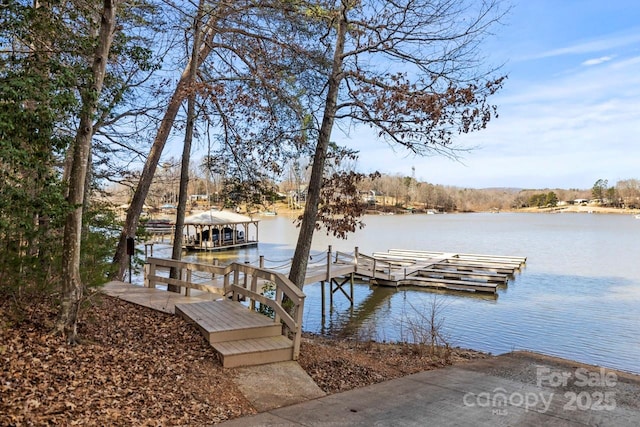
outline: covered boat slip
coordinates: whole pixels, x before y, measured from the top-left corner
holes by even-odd
[[[186,250],[217,250],[248,246],[255,246],[258,242],[258,221],[250,217],[231,212],[212,209],[186,217],[183,230],[183,244]]]

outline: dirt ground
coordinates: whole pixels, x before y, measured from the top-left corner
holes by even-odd
[[[214,352],[194,327],[175,316],[159,312],[109,297],[95,295],[84,308],[79,329],[83,341],[81,345],[70,347],[59,337],[51,335],[56,315],[48,302],[30,303],[17,309],[9,300],[0,300],[0,425],[14,426],[45,425],[210,425],[256,412],[232,380],[235,370],[222,368]],[[306,334],[302,343],[299,363],[325,392],[333,393],[356,388],[416,372],[442,367],[462,361],[490,357],[482,353],[459,349],[441,350],[432,355],[428,348],[403,344],[387,344],[338,340]]]

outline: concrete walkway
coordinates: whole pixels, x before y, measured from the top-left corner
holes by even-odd
[[[224,427],[243,426],[490,426],[640,426],[640,376],[609,370],[527,352],[516,352],[483,360],[425,372],[322,398],[223,423]],[[277,388],[278,384],[265,383],[264,388]]]

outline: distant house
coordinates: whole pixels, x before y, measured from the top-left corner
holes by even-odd
[[[585,205],[589,203],[589,200],[587,199],[575,199],[573,202],[574,205]]]
[[[202,206],[206,206],[209,202],[209,196],[205,194],[192,194],[194,195],[189,195],[189,200],[192,205]]]
[[[185,218],[183,232],[183,244],[186,250],[217,250],[238,247],[258,245],[258,224],[259,220],[255,220],[250,217],[231,212],[212,209],[207,211],[192,215]]]

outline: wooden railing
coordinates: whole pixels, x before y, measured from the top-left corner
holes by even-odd
[[[172,285],[185,288],[185,295],[189,295],[191,289],[214,293],[228,297],[235,301],[248,300],[248,309],[255,310],[257,303],[270,307],[274,314],[273,319],[275,323],[284,323],[293,336],[294,349],[293,353],[295,361],[299,354],[302,329],[302,319],[305,296],[303,292],[286,277],[280,273],[246,264],[233,263],[226,266],[204,264],[148,257],[146,260],[144,285],[153,288],[160,284]],[[168,271],[172,268],[176,268],[179,279],[173,279],[167,276],[157,274],[159,270]],[[195,272],[210,274],[211,282],[198,281],[193,279],[203,279]],[[262,292],[264,287],[270,284],[273,288],[273,299]],[[214,280],[218,286],[212,285]]]
[[[383,260],[376,257],[366,255],[356,252],[354,258],[355,268],[356,272],[362,274],[375,278],[391,280],[397,280],[397,277],[406,276],[407,265],[389,260]]]
[[[332,257],[331,245],[329,246],[328,255],[328,274],[330,274],[331,263],[349,265],[353,265],[354,272],[368,277],[392,280],[402,275],[406,275],[407,265],[409,264],[398,261],[387,259],[381,259],[374,256],[370,256],[360,253],[357,246],[353,254],[339,251],[334,252],[334,257]]]

